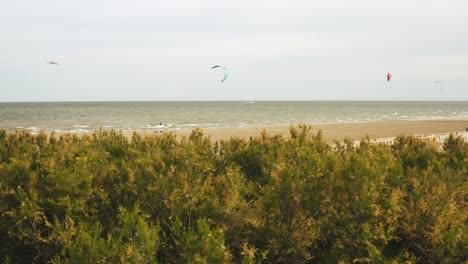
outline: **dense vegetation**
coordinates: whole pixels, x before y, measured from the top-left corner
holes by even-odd
[[[351,263],[362,262],[385,263],[462,263],[467,261],[468,235],[467,225],[468,209],[468,143],[453,135],[444,142],[443,151],[436,151],[423,141],[412,137],[398,137],[394,145],[376,145],[364,139],[357,148],[349,141],[333,145],[325,143],[320,134],[312,134],[308,125],[291,128],[291,137],[269,136],[265,133],[249,140],[234,138],[227,141],[213,142],[198,130],[193,131],[190,137],[179,140],[173,133],[143,137],[135,133],[130,140],[117,131],[102,131],[80,137],[73,135],[33,135],[24,131],[13,133],[0,132],[0,261],[7,263],[123,263]]]

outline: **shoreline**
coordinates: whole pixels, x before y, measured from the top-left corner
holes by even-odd
[[[346,138],[354,141],[363,139],[367,137],[373,140],[387,140],[400,135],[419,135],[424,137],[433,136],[438,136],[450,133],[457,133],[468,134],[466,130],[468,127],[468,119],[448,119],[432,120],[389,120],[364,122],[303,124],[311,127],[311,132],[315,134],[319,131],[322,131],[323,138],[329,142],[336,140],[341,141]],[[171,130],[163,129],[161,133],[157,130],[138,129],[134,130],[115,130],[121,131],[126,137],[131,138],[134,133],[147,136],[154,135],[160,135],[166,133],[173,133],[179,137],[188,137],[194,129],[200,129],[204,136],[210,137],[211,141],[228,140],[232,137],[247,139],[260,136],[264,129],[269,136],[280,135],[286,138],[290,135],[289,128],[296,127],[301,124],[292,124],[294,125],[272,126],[240,127],[228,128],[191,128],[176,130]],[[80,135],[91,134],[95,131],[83,132],[59,132],[55,131],[55,135],[71,134]],[[111,130],[104,127],[103,130]],[[45,132],[50,135],[53,132]]]
[[[390,138],[402,135],[440,135],[450,133],[465,132],[468,127],[468,119],[462,120],[419,120],[415,121],[411,120],[400,121],[400,120],[349,123],[310,124],[304,124],[311,127],[311,132],[316,133],[321,130],[325,141],[331,141],[336,140],[341,141],[347,138],[353,140],[360,140],[368,136],[371,139],[379,139]],[[232,137],[237,137],[245,139],[260,136],[264,129],[270,136],[281,134],[284,137],[288,137],[290,126],[262,126],[260,127],[222,128],[202,129],[204,135],[209,137],[214,141],[223,140],[227,140]],[[170,131],[179,136],[189,136],[192,130],[186,130]],[[142,134],[155,134],[151,132],[145,132]],[[292,127],[296,127],[300,124],[296,124]]]

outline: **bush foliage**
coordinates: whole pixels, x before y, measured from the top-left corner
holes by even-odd
[[[32,135],[25,131],[10,133],[0,130],[0,261],[7,263],[273,263],[462,263],[467,260],[468,236],[467,224],[468,220],[468,144],[452,134],[445,142],[442,151],[435,150],[418,138],[399,136],[393,145],[373,144],[364,139],[358,148],[348,141],[331,145],[323,141],[321,133],[313,134],[308,126],[290,127],[290,137],[270,136],[264,131],[261,136],[247,140],[237,138],[214,142],[195,129],[189,137],[180,139],[170,133],[151,136],[134,135],[130,140],[120,132],[102,130],[90,135]]]

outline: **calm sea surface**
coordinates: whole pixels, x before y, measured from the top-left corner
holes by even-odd
[[[460,119],[468,119],[468,102],[402,102],[362,101],[261,101],[251,102],[243,101],[241,102],[80,102],[0,103],[0,128],[10,131],[25,129],[35,133],[42,129],[48,132],[54,130],[60,132],[87,132],[102,128],[110,128],[126,130],[153,130],[161,128],[171,130],[199,128],[218,128],[286,125],[304,123],[312,124],[319,123],[363,122],[385,120]]]

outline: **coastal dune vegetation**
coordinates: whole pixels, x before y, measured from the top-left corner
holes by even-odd
[[[454,135],[449,136],[439,151],[426,142],[411,136],[400,136],[391,144],[376,144],[365,138],[357,147],[349,140],[332,144],[325,142],[320,132],[312,134],[310,126],[290,127],[290,136],[270,135],[265,132],[248,140],[234,137],[228,140],[213,141],[200,130],[194,130],[189,137],[178,138],[174,133],[143,135],[136,133],[130,138],[115,130],[102,130],[80,136],[69,134],[59,135],[41,133],[34,135],[26,131],[8,132],[0,130],[0,260],[4,263],[368,263],[462,263],[467,260],[468,236],[468,143]]]

